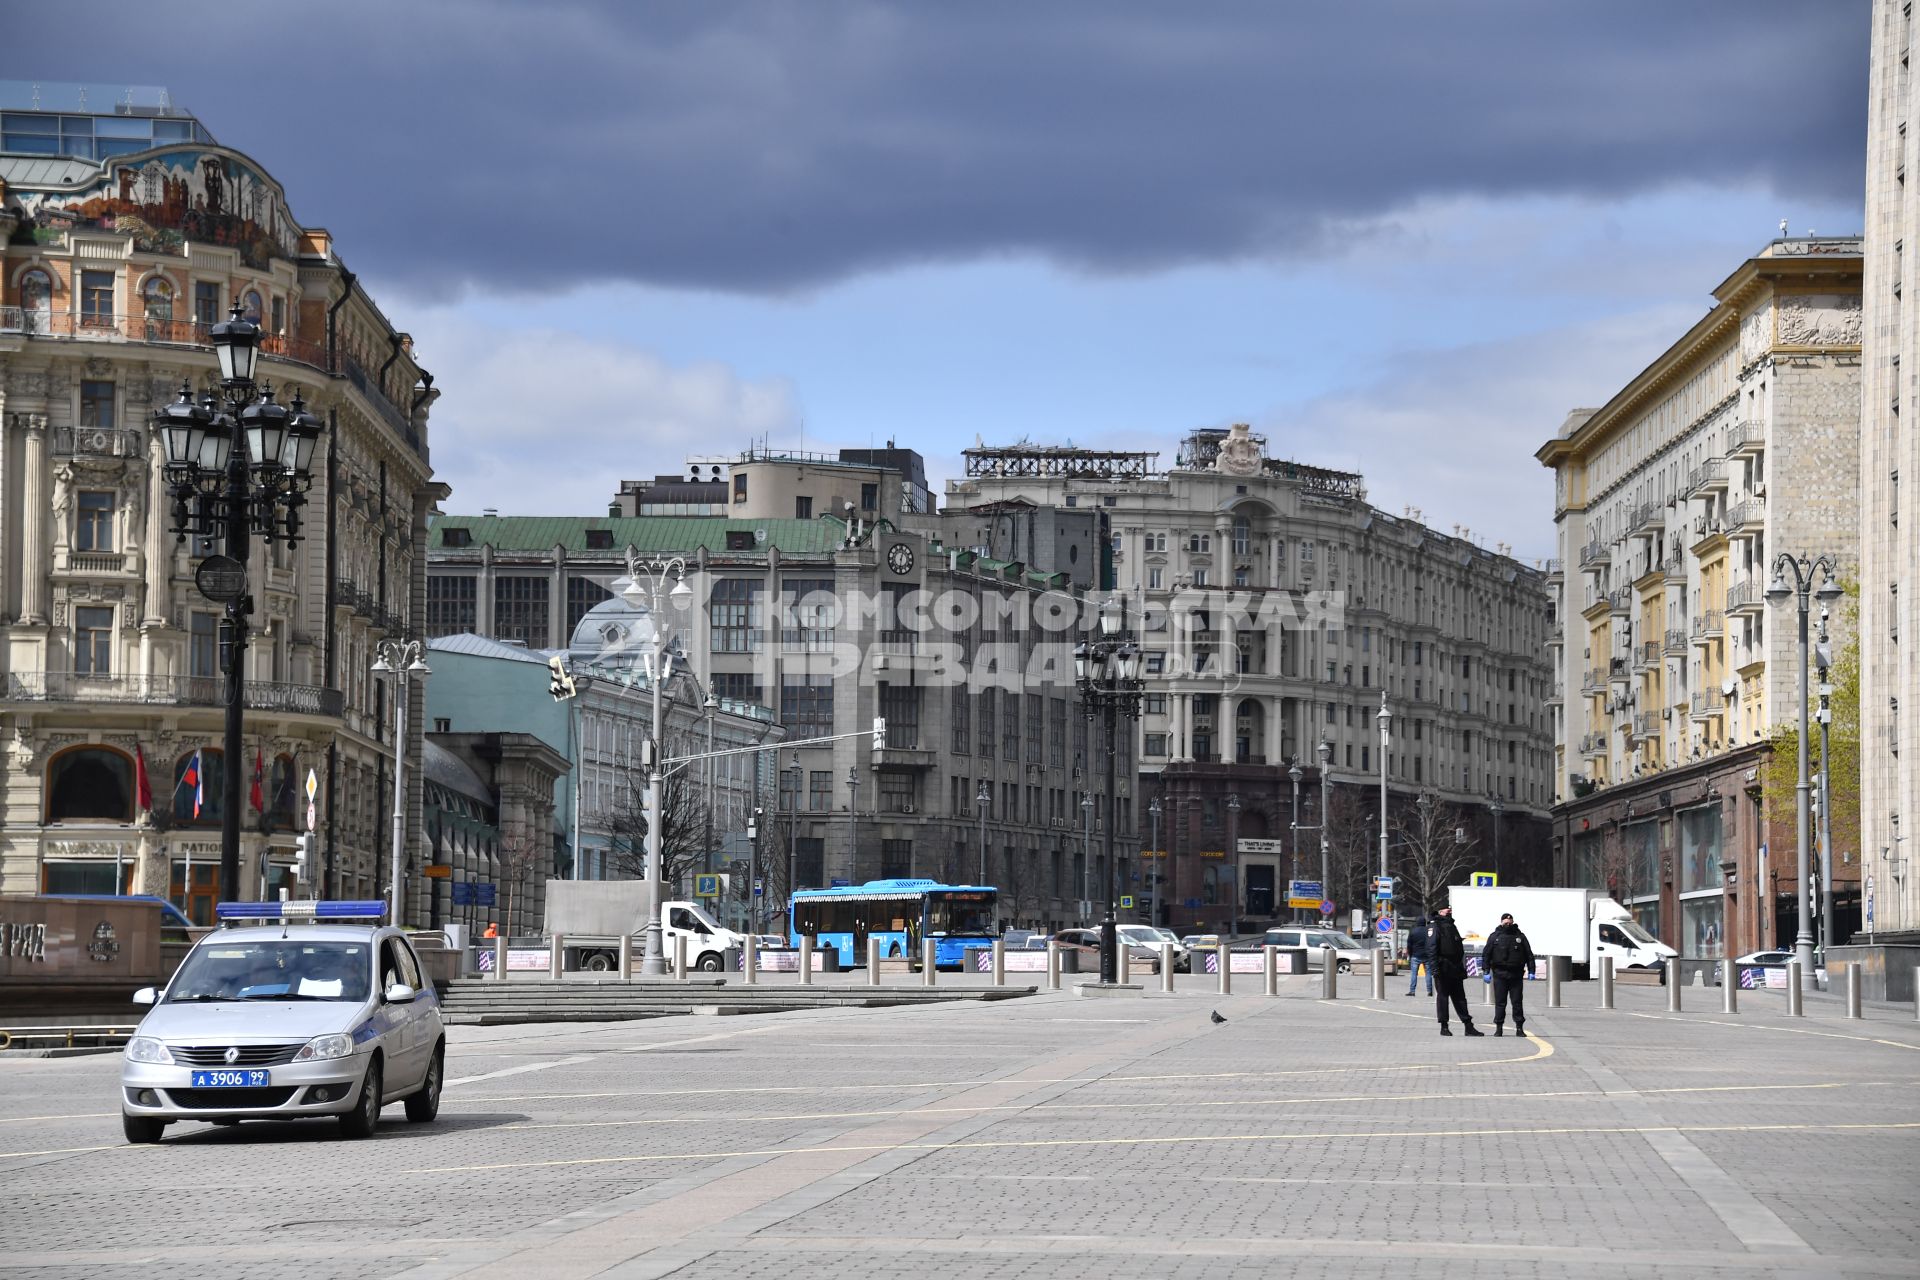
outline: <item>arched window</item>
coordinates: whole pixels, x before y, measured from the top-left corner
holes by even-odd
[[[125,753],[107,747],[81,746],[58,753],[48,762],[46,776],[46,822],[103,821],[127,823],[133,821],[133,762]]]
[[[257,325],[261,324],[264,311],[261,295],[256,290],[248,290],[243,296],[243,314],[245,319],[252,323]]]
[[[175,764],[172,797],[173,820],[176,825],[219,826],[222,820],[224,785],[224,760],[220,750],[208,748],[182,755]]]
[[[53,285],[51,277],[46,271],[37,268],[26,271],[19,279],[20,302],[28,332],[50,332]]]
[[[267,818],[271,828],[278,830],[296,830],[298,771],[292,757],[284,754],[276,757],[271,767],[270,788],[267,794],[268,809]]]

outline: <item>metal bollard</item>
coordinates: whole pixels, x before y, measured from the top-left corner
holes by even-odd
[[[1386,999],[1386,975],[1385,954],[1383,950],[1376,948],[1370,954],[1372,987],[1371,999],[1382,1002]]]
[[[673,941],[672,975],[675,979],[684,981],[687,976],[687,939],[685,934],[675,934]]]
[[[1277,961],[1277,946],[1267,945],[1262,948],[1263,960],[1264,994],[1270,997],[1277,996],[1279,992],[1279,983]]]
[[[1049,990],[1059,990],[1061,986],[1061,978],[1060,943],[1050,940],[1047,945],[1047,986]]]
[[[870,936],[867,940],[867,949],[866,964],[868,985],[878,987],[881,983],[881,967],[880,940]]]
[[[1683,1012],[1682,984],[1678,959],[1669,961],[1664,974],[1668,997],[1668,1012]]]
[[[1489,1008],[1493,1007],[1494,1001],[1490,971],[1483,969],[1482,977],[1483,993],[1483,1005]]]
[[[813,985],[813,971],[814,935],[804,934],[800,936],[797,962],[799,982],[804,985]]]
[[[1161,943],[1161,984],[1163,993],[1173,993],[1175,989],[1175,943]]]
[[[937,943],[932,939],[923,939],[922,944],[922,979],[924,987],[932,987],[936,985],[937,965]]]
[[[1599,959],[1600,1009],[1609,1010],[1614,1009],[1614,972],[1613,957],[1607,956]]]
[[[1563,967],[1568,957],[1552,955],[1545,957],[1547,974],[1546,985],[1546,1008],[1562,1008],[1562,997],[1561,986],[1563,978]]]
[[[1723,1013],[1738,1013],[1739,988],[1738,969],[1729,961],[1724,965],[1723,992]]]
[[[494,938],[494,971],[492,975],[494,980],[504,980],[506,976],[508,945],[507,936],[501,935]]]
[[[1913,972],[1915,999],[1915,1020],[1920,1022],[1920,966],[1916,966]]]
[[[1803,972],[1799,960],[1788,960],[1786,967],[1787,975],[1787,1016],[1794,1017],[1803,1016]]]
[[[1004,941],[1000,939],[995,939],[992,945],[992,981],[994,986],[1001,987],[1006,986],[1005,950]]]
[[[1231,994],[1231,969],[1229,944],[1220,943],[1215,946],[1217,969],[1217,994],[1226,995]]]
[[[1337,953],[1333,947],[1321,947],[1323,962],[1322,999],[1337,999]]]
[[[1117,945],[1117,982],[1122,985],[1130,984],[1131,978],[1131,955],[1130,948],[1123,942]]]
[[[630,981],[632,977],[632,957],[633,935],[622,935],[619,940],[620,954],[618,971],[621,981]]]
[[[744,938],[742,964],[743,981],[744,985],[758,985],[758,949],[757,940],[752,934]]]
[[[1844,965],[1848,982],[1846,1016],[1850,1019],[1862,1019],[1862,986],[1863,976],[1862,967],[1859,962],[1848,962]]]
[[[550,941],[549,976],[553,979],[560,979],[564,973],[564,935],[554,934]]]

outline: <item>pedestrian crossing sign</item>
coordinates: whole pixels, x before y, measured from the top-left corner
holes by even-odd
[[[1122,910],[1132,910],[1135,906],[1135,899],[1133,895],[1122,895],[1119,900],[1119,905]]]
[[[1497,887],[1498,883],[1497,873],[1491,872],[1472,872],[1469,878],[1470,887]]]
[[[720,888],[720,876],[716,874],[700,874],[695,876],[696,887],[694,896],[702,898],[713,898],[719,896]]]

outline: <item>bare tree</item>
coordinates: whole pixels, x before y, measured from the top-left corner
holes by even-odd
[[[1041,878],[1037,855],[1008,854],[1004,856],[1004,872],[998,886],[999,913],[1003,921],[1011,923],[1022,920],[1037,918],[1041,899]]]
[[[1378,815],[1375,793],[1366,787],[1336,785],[1331,788],[1328,834],[1328,883],[1323,887],[1326,895],[1342,908],[1369,909],[1372,899],[1372,878],[1377,871]],[[1319,867],[1309,859],[1315,875]]]
[[[663,886],[678,886],[703,859],[708,809],[698,783],[683,771],[666,776],[661,785],[662,798],[661,853]],[[634,769],[623,772],[606,822],[611,846],[610,862],[618,877],[643,879],[646,873],[646,851],[649,816],[647,809],[647,781],[645,771]]]
[[[545,857],[551,859],[551,846],[520,832],[503,834],[497,855],[501,879],[505,883],[506,895],[502,931],[508,938],[512,936],[516,907],[526,914],[532,874]]]
[[[1454,883],[1469,864],[1478,842],[1467,834],[1463,814],[1458,806],[1436,802],[1430,794],[1421,796],[1422,803],[1404,807],[1400,815],[1389,820],[1400,883],[1396,887],[1396,899],[1404,909],[1417,903],[1420,910],[1428,910],[1444,898],[1447,888]]]

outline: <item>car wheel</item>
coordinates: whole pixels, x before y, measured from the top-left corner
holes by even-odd
[[[698,970],[705,972],[719,972],[722,967],[722,957],[717,953],[709,952],[702,954],[699,958],[697,965]]]
[[[586,971],[600,973],[611,971],[614,967],[614,961],[612,957],[603,952],[595,952],[587,957],[583,966]]]
[[[404,1099],[405,1114],[410,1122],[421,1123],[432,1122],[437,1116],[443,1080],[444,1043],[436,1045],[432,1054],[426,1076],[419,1090]]]
[[[1350,962],[1342,960],[1337,963],[1337,974],[1344,975],[1352,973],[1352,967]]]
[[[127,1142],[131,1144],[156,1144],[160,1142],[167,1122],[156,1118],[128,1114],[123,1112],[123,1132]]]
[[[370,1062],[359,1101],[353,1109],[339,1116],[343,1136],[352,1139],[370,1138],[377,1128],[381,1107],[383,1077],[380,1059],[376,1057]]]

